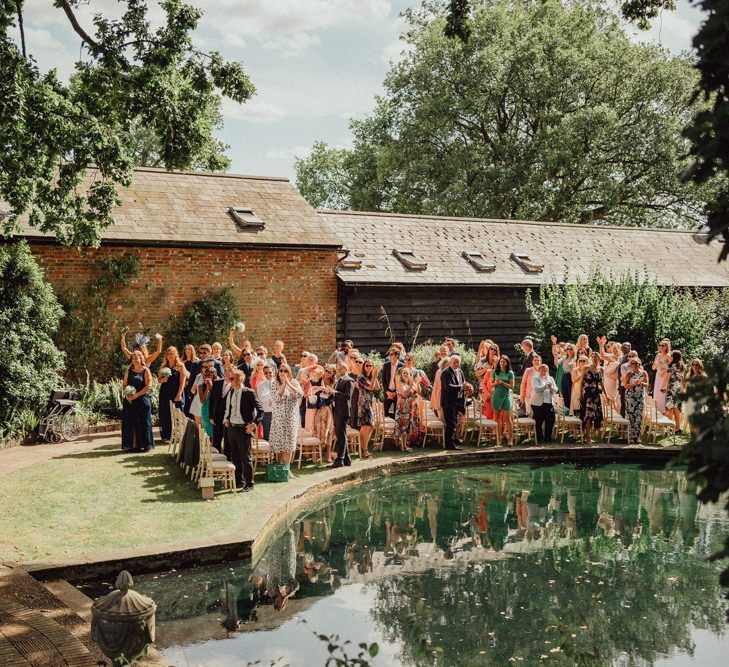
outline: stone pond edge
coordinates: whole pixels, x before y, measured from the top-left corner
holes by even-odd
[[[6,565],[26,571],[39,580],[67,579],[73,581],[90,581],[116,575],[120,570],[125,569],[136,575],[251,558],[261,551],[287,517],[292,521],[295,513],[323,498],[327,494],[383,477],[463,466],[525,464],[606,464],[613,463],[666,464],[680,452],[680,447],[656,447],[601,445],[591,447],[560,445],[561,446],[470,449],[459,451],[437,451],[398,457],[379,457],[365,462],[357,460],[350,468],[328,469],[289,482],[242,518],[232,530],[222,535],[184,542],[114,550],[95,554],[88,558],[57,559],[53,561],[36,561]]]

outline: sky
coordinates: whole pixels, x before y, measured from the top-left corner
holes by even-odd
[[[226,59],[241,61],[256,87],[257,95],[243,106],[224,99],[223,108],[225,127],[218,135],[229,145],[233,173],[288,177],[294,180],[294,157],[304,157],[314,141],[323,140],[334,146],[351,146],[349,119],[365,117],[372,109],[391,61],[398,58],[403,46],[398,37],[406,26],[400,15],[404,9],[419,5],[419,0],[187,0],[205,11],[194,40],[201,50],[218,49]],[[53,7],[51,0],[26,0],[25,19],[27,46],[43,71],[54,66],[63,78],[68,76],[80,54],[80,40],[72,31],[62,11]],[[702,13],[687,0],[677,0],[677,11],[662,13],[649,32],[636,34],[636,39],[659,42],[675,54],[691,50],[691,40],[701,21]],[[114,0],[90,0],[76,12],[83,27],[92,30],[91,16],[98,11],[110,16],[119,14],[119,3]],[[150,2],[150,17],[162,16],[155,2]]]

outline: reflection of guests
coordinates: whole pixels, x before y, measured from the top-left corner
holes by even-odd
[[[263,418],[263,408],[255,392],[251,389],[243,386],[243,373],[237,369],[231,372],[231,386],[228,396],[225,422],[228,429],[228,440],[231,452],[231,461],[235,466],[236,486],[243,486],[244,492],[253,491],[253,465],[251,451],[251,442],[253,434],[257,429]]]
[[[268,550],[266,556],[266,592],[273,601],[274,608],[278,611],[284,611],[288,601],[298,590],[299,586],[296,576],[296,542],[293,529],[289,528],[284,533]]]
[[[556,382],[549,376],[549,367],[545,364],[541,364],[538,368],[538,372],[532,378],[531,406],[536,424],[536,438],[537,444],[551,441],[555,418],[555,414],[553,406],[553,398],[557,392]]]
[[[449,358],[449,366],[441,373],[441,402],[445,423],[445,445],[446,449],[454,450],[461,449],[460,444],[455,435],[459,414],[465,413],[465,401],[464,388],[465,378],[461,366],[461,356],[453,353]]]
[[[127,451],[135,450],[144,452],[154,447],[152,428],[151,401],[148,394],[152,385],[152,376],[149,368],[145,365],[143,352],[137,350],[131,354],[131,363],[124,375],[123,387],[133,387],[136,391],[125,396],[122,412],[121,428],[122,444],[122,450]]]

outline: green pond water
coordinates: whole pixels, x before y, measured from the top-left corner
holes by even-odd
[[[379,652],[372,665],[507,665],[511,664],[666,665],[729,665],[729,637],[717,566],[704,558],[721,544],[729,524],[721,508],[697,504],[692,486],[681,472],[615,465],[592,469],[563,465],[539,468],[524,466],[466,468],[386,478],[327,496],[282,526],[256,563],[237,563],[138,577],[136,589],[157,601],[157,645],[172,665],[209,667],[276,662],[296,666],[325,665],[328,647],[315,633],[334,635],[352,642],[354,656],[359,642],[378,642]],[[297,590],[282,610],[275,609],[276,593]]]

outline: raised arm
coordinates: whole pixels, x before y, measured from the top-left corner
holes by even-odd
[[[131,353],[128,349],[126,345],[126,328],[121,333],[121,350],[126,358],[129,359],[131,358]],[[125,376],[125,383],[126,381],[126,374]]]
[[[234,339],[234,329],[232,325],[229,330],[228,342],[231,350],[235,353],[236,357],[236,361],[239,358],[242,352],[242,348],[237,346]]]
[[[149,365],[155,361],[158,358],[162,351],[162,337],[160,334],[156,334],[157,342],[157,347],[154,353],[146,357],[146,364]]]

